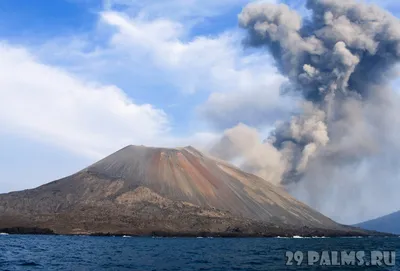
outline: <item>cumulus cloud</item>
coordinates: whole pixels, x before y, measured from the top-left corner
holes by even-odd
[[[113,26],[115,31],[110,40],[110,46],[119,53],[123,52],[136,61],[140,58],[143,63],[153,63],[157,76],[166,80],[176,88],[184,93],[191,94],[198,92],[210,93],[206,102],[198,107],[198,112],[217,128],[227,128],[233,123],[243,122],[251,124],[266,124],[266,118],[255,118],[256,114],[268,115],[269,123],[275,121],[280,112],[287,111],[282,109],[290,106],[290,99],[279,99],[280,93],[280,87],[284,79],[272,65],[265,64],[272,61],[269,56],[244,51],[241,47],[242,35],[237,31],[228,31],[218,35],[209,37],[201,36],[189,38],[185,24],[164,19],[146,20],[136,17],[129,17],[125,14],[118,12],[103,12],[101,21],[108,26]],[[265,99],[258,97],[262,92]]]
[[[26,49],[13,47],[5,43],[0,43],[0,54],[3,56],[0,61],[0,121],[3,133],[14,133],[39,140],[50,142],[71,151],[90,156],[100,157],[128,144],[155,144],[158,138],[164,136],[168,131],[168,119],[165,113],[149,104],[136,104],[120,89],[114,86],[100,85],[93,82],[86,82],[73,75],[58,68],[41,64]]]
[[[106,32],[102,46],[90,46],[91,40],[87,37],[54,40],[46,43],[38,49],[40,56],[51,63],[62,64],[74,73],[78,72],[88,78],[100,79],[106,82],[116,82],[129,88],[132,82],[142,87],[135,92],[155,92],[152,96],[179,97],[175,103],[190,104],[190,110],[196,109],[198,120],[206,120],[213,128],[224,129],[240,122],[257,125],[271,124],[294,106],[291,97],[280,98],[281,84],[286,80],[277,71],[270,56],[242,49],[242,33],[238,29],[225,31],[211,36],[191,36],[190,26],[181,21],[177,21],[167,18],[156,18],[150,19],[137,16],[129,16],[128,12],[108,10],[100,13],[99,34]],[[61,51],[56,48],[62,47]]]
[[[106,12],[102,14],[102,21],[110,26],[114,26],[116,31],[111,37],[110,44],[116,51],[123,52],[132,58],[138,56],[143,62],[150,61],[159,71],[160,76],[169,80],[177,89],[187,93],[192,93],[204,88],[208,84],[211,88],[218,84],[216,77],[220,76],[219,71],[224,69],[229,70],[234,64],[235,59],[232,57],[234,50],[230,45],[230,35],[223,35],[216,39],[204,37],[198,37],[193,40],[185,41],[185,28],[182,24],[168,20],[162,19],[158,19],[151,21],[145,21],[135,18],[131,18],[121,13],[113,12]]]

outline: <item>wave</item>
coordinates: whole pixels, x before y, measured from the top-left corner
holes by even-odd
[[[314,239],[323,238],[330,238],[328,237],[322,236],[318,236],[306,237],[295,235],[296,236],[288,237],[284,237],[278,236],[275,238],[283,239],[287,239],[291,238],[296,239],[307,239],[314,238],[312,239],[316,238]]]
[[[0,233],[0,235],[10,235],[7,233]]]

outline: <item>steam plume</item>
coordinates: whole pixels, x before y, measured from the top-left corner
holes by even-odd
[[[308,197],[308,202],[321,210],[322,190],[331,182],[338,182],[337,178],[350,177],[348,167],[359,168],[366,163],[370,164],[393,144],[391,135],[397,122],[390,118],[397,110],[394,100],[394,95],[388,86],[395,74],[393,69],[400,58],[400,22],[396,17],[376,6],[355,1],[315,0],[308,0],[306,6],[312,13],[311,18],[302,20],[299,14],[282,4],[254,3],[247,5],[239,16],[240,26],[247,30],[246,46],[267,48],[274,58],[279,71],[290,80],[292,90],[302,95],[304,102],[300,113],[294,116],[288,121],[279,123],[266,141],[248,146],[254,139],[249,140],[239,134],[250,128],[241,125],[226,132],[222,141],[213,149],[213,153],[226,158],[240,158],[244,159],[243,166],[251,169],[263,177],[277,184],[285,185],[295,193],[302,193]],[[221,150],[221,143],[227,149],[235,150],[228,155]]]

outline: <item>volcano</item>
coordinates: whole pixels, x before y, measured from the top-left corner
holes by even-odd
[[[349,235],[363,235],[368,233],[359,229],[340,225],[293,198],[283,190],[254,175],[242,171],[229,163],[207,156],[192,147],[170,149],[139,146],[128,146],[71,176],[52,182],[34,189],[0,195],[0,231],[23,231],[23,229],[38,229],[61,234],[109,234],[195,236],[202,235],[223,236]]]

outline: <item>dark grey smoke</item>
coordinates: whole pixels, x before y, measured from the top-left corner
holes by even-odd
[[[274,173],[274,182],[285,185],[298,194],[300,187],[316,208],[321,202],[321,190],[326,189],[328,182],[339,182],[337,178],[350,177],[348,173],[363,165],[378,166],[379,157],[392,153],[389,146],[394,145],[392,136],[398,123],[391,117],[399,112],[393,101],[395,97],[388,85],[395,76],[394,67],[400,59],[400,21],[388,12],[376,6],[349,0],[308,0],[306,6],[312,13],[311,18],[305,19],[284,4],[252,3],[245,7],[239,17],[240,26],[247,30],[246,46],[265,48],[272,54],[281,73],[290,80],[293,91],[299,92],[304,98],[302,113],[294,116],[288,121],[278,124],[267,141],[262,145],[272,145],[280,154],[279,160],[284,169],[281,174]],[[263,164],[252,166],[256,173],[264,172],[271,164],[268,159]],[[233,145],[244,143],[232,140],[232,130],[224,136],[224,145],[229,138]],[[229,157],[247,156],[239,152]],[[260,147],[253,147],[255,152]],[[347,175],[342,174],[346,168]]]

